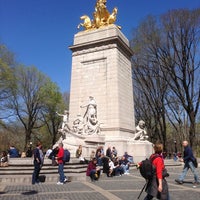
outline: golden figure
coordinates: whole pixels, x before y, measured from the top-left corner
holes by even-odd
[[[109,16],[107,20],[107,24],[112,24],[116,21],[116,17],[118,9],[115,7],[113,10],[112,14],[110,15]]]
[[[82,20],[84,20],[84,22],[79,24],[78,27],[79,30],[80,26],[82,26],[86,28],[84,29],[89,29],[93,28],[93,26],[92,21],[91,21],[89,16],[85,15],[84,15],[79,18]]]
[[[109,12],[106,6],[107,0],[97,0],[95,7],[95,12],[93,14],[94,19],[92,20],[86,15],[81,16],[80,19],[83,20],[84,20],[84,22],[79,24],[78,27],[79,29],[81,26],[85,28],[85,30],[96,29],[102,26],[109,25],[109,24],[113,24],[116,20],[117,10],[116,6],[113,10],[111,14]],[[118,28],[121,28],[119,25]]]

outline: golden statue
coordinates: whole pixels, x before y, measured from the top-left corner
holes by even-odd
[[[97,0],[95,7],[95,12],[93,14],[94,19],[92,21],[89,16],[85,15],[81,16],[80,19],[84,21],[78,25],[78,28],[82,27],[81,26],[85,28],[85,30],[96,29],[100,27],[105,26],[111,24],[113,24],[116,20],[117,10],[116,6],[113,10],[111,14],[109,12],[106,7],[107,0]],[[119,25],[118,28],[121,28]]]

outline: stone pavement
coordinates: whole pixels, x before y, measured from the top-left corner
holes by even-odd
[[[85,181],[74,181],[67,183],[63,185],[56,185],[56,183],[44,183],[37,185],[26,184],[20,185],[6,185],[0,184],[0,199],[3,200],[62,200],[66,199],[67,200],[136,200],[145,182],[143,178],[140,175],[138,170],[132,169],[130,175],[124,175],[120,177],[115,177],[109,178],[103,175],[98,182],[93,183],[88,179]],[[186,178],[186,183],[179,185],[174,182],[174,179],[178,177],[178,176],[182,170],[182,166],[168,166],[167,168],[170,175],[169,179],[167,178],[169,186],[171,200],[195,200],[200,199],[200,186],[197,186],[197,188],[193,188],[193,174],[189,171]],[[139,199],[144,199],[145,193],[144,191]],[[200,176],[200,168],[198,168],[198,172]]]

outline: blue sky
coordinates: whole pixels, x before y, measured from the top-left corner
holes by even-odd
[[[43,73],[50,77],[52,81],[57,83],[62,92],[70,91],[71,61],[72,63],[71,52],[68,47],[72,45],[74,34],[78,33],[77,25],[81,22],[80,17],[85,14],[90,16],[92,19],[92,13],[93,13],[96,0],[13,0],[0,0],[0,42],[6,45],[11,51],[15,53],[18,62],[25,64],[27,66],[35,66]],[[117,24],[122,26],[122,32],[130,39],[133,28],[134,28],[149,14],[157,16],[173,9],[185,8],[192,9],[200,7],[200,0],[107,0],[107,9],[111,12],[114,7],[118,7]]]

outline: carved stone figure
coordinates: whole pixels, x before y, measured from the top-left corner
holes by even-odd
[[[134,140],[147,140],[148,138],[147,131],[146,133],[145,126],[145,122],[142,120],[141,119],[136,127],[136,133],[134,137]]]
[[[84,133],[90,135],[95,133],[99,133],[100,131],[100,124],[98,123],[97,116],[97,105],[95,100],[94,97],[90,96],[89,99],[89,100],[88,104],[81,106],[81,108],[87,107],[86,108],[86,110],[84,116],[83,115],[84,121]]]
[[[56,112],[57,114],[58,115],[63,117],[62,129],[59,129],[59,133],[60,132],[62,137],[61,140],[61,141],[67,137],[70,136],[84,137],[88,135],[96,134],[100,134],[100,124],[97,119],[97,105],[95,100],[94,97],[90,96],[89,98],[89,102],[85,105],[79,107],[84,108],[86,108],[86,110],[83,117],[79,114],[75,120],[73,122],[71,127],[70,128],[68,120],[69,116],[69,112],[65,110],[63,115]]]
[[[108,11],[106,6],[107,0],[97,0],[96,4],[95,5],[95,10],[93,14],[94,19],[92,21],[89,16],[85,15],[81,16],[80,19],[83,20],[84,20],[84,22],[79,24],[78,27],[79,29],[81,26],[85,28],[85,30],[96,29],[102,26],[109,25],[109,24],[113,24],[116,20],[117,13],[118,9],[116,8],[115,7],[110,15],[109,11]],[[121,28],[119,25],[118,28]]]
[[[92,124],[93,120],[95,124],[95,121],[94,121],[97,117],[97,105],[95,100],[94,97],[90,96],[89,99],[89,100],[88,104],[81,106],[81,108],[87,107],[85,108],[87,108],[85,114],[84,113],[84,118],[86,118],[86,122],[88,122],[90,119]]]
[[[69,117],[69,111],[65,110],[64,113],[65,114],[58,114],[60,113],[56,112],[57,115],[63,117],[62,127],[61,130],[65,130],[63,129],[65,128],[69,129],[68,123]]]
[[[73,131],[78,134],[82,134],[84,131],[84,120],[82,116],[81,115],[77,115],[77,118],[74,120],[73,125]]]

